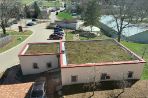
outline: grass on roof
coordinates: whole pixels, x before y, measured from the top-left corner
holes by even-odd
[[[66,42],[65,45],[66,49],[67,59],[68,64],[78,64],[93,63],[108,62],[119,61],[123,61],[134,60],[134,57],[132,57],[124,50],[120,48],[121,47],[117,45],[111,40],[103,40],[101,41],[90,41],[84,42],[86,41],[76,42]]]
[[[48,43],[50,44],[46,43],[48,44],[30,44],[28,49],[25,54],[33,54],[31,55],[36,54],[45,54],[54,53],[58,53],[59,49],[59,44],[57,43]]]

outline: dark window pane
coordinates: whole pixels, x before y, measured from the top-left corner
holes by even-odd
[[[129,71],[131,72],[128,72],[128,78],[132,78],[133,76],[133,72]]]
[[[52,64],[51,63],[47,63],[47,67],[50,68],[52,67]]]
[[[101,80],[105,80],[107,75],[106,73],[102,73],[101,78]]]
[[[71,76],[71,82],[77,82],[77,76]]]
[[[38,69],[39,68],[37,63],[33,63],[33,67],[34,69]]]

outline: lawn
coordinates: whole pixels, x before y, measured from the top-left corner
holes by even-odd
[[[54,53],[58,53],[59,49],[59,44],[57,43],[50,43],[48,44],[30,44],[28,49],[25,54],[29,55],[28,54],[30,55],[31,54],[41,54]]]
[[[91,41],[80,41],[76,42],[74,41],[70,42],[72,41],[68,42],[65,42],[66,52],[68,60],[67,59],[68,63],[69,64],[77,64],[94,63],[110,62],[121,61],[128,61],[137,59],[133,57],[119,46],[115,44],[113,40],[109,39],[111,40],[107,40]]]
[[[121,41],[123,42],[121,43],[130,49],[137,54],[142,57],[143,52],[145,47],[147,48],[146,52],[144,56],[144,59],[148,62],[148,50],[148,44],[142,44],[129,42]],[[148,64],[147,62],[147,64],[145,64],[145,66],[141,80],[142,79],[148,79]]]
[[[22,2],[22,4],[28,4],[37,0],[21,0]]]
[[[7,34],[12,35],[31,35],[33,33],[31,31],[27,30],[23,32],[11,31],[7,31]]]
[[[46,8],[49,7],[47,8],[52,7],[61,7],[62,5],[60,2],[56,1],[57,2],[51,1],[50,1],[43,0],[39,1],[39,6],[46,7]]]
[[[31,31],[19,32],[13,31],[9,31],[6,33],[12,36],[12,41],[7,44],[4,46],[0,48],[0,53],[1,53],[19,44],[24,41],[24,40],[28,37],[33,33]]]
[[[62,12],[59,12],[58,17],[59,19],[64,20],[72,20],[73,19],[72,15],[68,12],[64,12],[66,11]]]
[[[65,29],[66,37],[65,35],[67,41],[68,40],[73,40],[73,38],[75,34],[79,34],[79,39],[82,40],[93,40],[104,39],[108,39],[110,38],[106,36],[102,33],[100,33],[100,36],[95,36],[97,35],[87,33],[87,34],[83,32],[84,33],[77,32],[73,31],[75,32],[70,31],[66,31]]]

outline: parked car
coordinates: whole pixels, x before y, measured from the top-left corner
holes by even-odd
[[[63,30],[60,26],[56,26],[54,29],[54,33],[55,32],[63,31]]]
[[[32,87],[31,91],[30,98],[46,98],[46,94],[45,85],[45,81],[37,81],[39,82],[35,82]]]
[[[64,37],[57,34],[51,34],[49,37],[50,40],[60,40]]]
[[[37,21],[34,17],[32,20],[33,21]]]
[[[54,12],[58,10],[54,8],[50,10],[50,12]]]
[[[62,32],[55,32],[53,33],[63,37],[64,35],[64,33]]]
[[[33,26],[35,24],[32,22],[30,22],[25,25],[27,26]]]

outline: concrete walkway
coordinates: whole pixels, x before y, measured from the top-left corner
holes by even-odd
[[[55,43],[55,40],[46,40],[50,37],[48,36],[53,33],[53,30],[45,29],[47,24],[48,23],[41,23],[43,24],[38,24],[34,26],[27,28],[25,29],[33,31],[33,34],[29,37],[23,42],[15,47],[12,48],[6,51],[7,52],[0,53],[0,73],[6,70],[6,69],[18,64],[19,64],[19,60],[18,55],[23,46],[27,43],[38,42],[52,42],[54,41]],[[56,14],[54,12],[51,18],[52,19],[52,17],[55,17],[54,15]],[[51,20],[53,21],[55,20],[53,20]],[[54,19],[56,18],[53,18]]]

